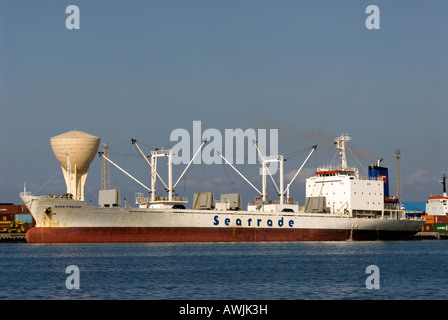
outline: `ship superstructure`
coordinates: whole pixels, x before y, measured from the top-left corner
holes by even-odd
[[[404,214],[395,207],[388,206],[384,203],[389,203],[388,185],[385,184],[388,178],[387,173],[387,168],[378,166],[381,159],[375,164],[369,167],[369,177],[360,177],[358,168],[348,166],[346,156],[346,148],[345,144],[351,139],[347,134],[344,134],[334,140],[341,157],[341,164],[338,166],[331,166],[321,167],[316,170],[316,176],[306,179],[306,198],[305,211],[310,212],[316,212],[336,214],[345,214],[351,217],[385,217]]]
[[[444,172],[440,181],[441,182],[443,187],[443,191],[442,195],[434,196],[430,196],[426,204],[426,215],[435,216],[444,215],[448,215],[448,196],[446,190],[446,182],[447,176],[445,172]]]

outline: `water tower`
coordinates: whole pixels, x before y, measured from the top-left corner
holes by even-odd
[[[89,167],[98,150],[100,138],[94,136],[80,131],[70,131],[51,138],[50,140],[53,151],[62,168],[67,187],[67,193],[73,194],[73,199],[80,200],[84,200],[84,187]]]

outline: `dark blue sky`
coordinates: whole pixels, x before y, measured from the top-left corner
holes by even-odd
[[[335,153],[330,140],[344,132],[352,136],[350,147],[365,168],[380,156],[390,169],[391,188],[395,188],[395,148],[402,151],[401,167],[403,196],[405,201],[425,201],[429,195],[441,192],[439,179],[448,162],[446,139],[448,84],[448,28],[446,21],[447,1],[361,1],[204,0],[124,1],[0,1],[0,107],[2,123],[0,131],[0,202],[19,202],[18,195],[26,181],[30,191],[36,191],[60,170],[49,143],[50,137],[75,129],[95,135],[110,144],[113,158],[137,176],[146,170],[127,142],[131,137],[140,140],[147,153],[154,147],[171,147],[170,133],[178,127],[191,131],[194,120],[201,120],[203,129],[274,128],[279,130],[279,152],[287,156],[318,143],[318,149],[307,169],[330,163]],[[245,203],[253,196],[250,188],[227,167],[195,165],[178,192],[190,195],[196,191],[243,192]],[[96,201],[95,195],[100,185],[100,160],[95,158],[87,180],[86,195]],[[365,8],[372,3],[380,7],[380,30],[367,30]],[[72,3],[80,8],[80,30],[67,30],[65,8]],[[125,189],[130,200],[139,187],[116,172],[112,182]],[[40,194],[66,192],[61,173]],[[286,173],[297,169],[307,155],[303,152],[287,162]],[[239,167],[259,186],[258,167],[247,165]],[[292,195],[303,203],[303,176]],[[184,170],[182,166],[175,169],[178,175]]]

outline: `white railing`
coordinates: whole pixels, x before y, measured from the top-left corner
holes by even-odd
[[[184,197],[175,197],[174,195],[170,201],[169,197],[163,197],[157,196],[159,197],[155,197],[154,202],[169,202],[167,201],[176,202],[188,202],[188,198]],[[149,197],[145,197],[143,193],[136,193],[135,196],[135,203],[138,204],[148,203],[151,202],[151,198]]]
[[[354,167],[347,167],[343,168],[343,167],[339,165],[337,166],[326,166],[318,167],[316,170],[316,172],[329,171],[349,171],[358,172],[358,168]]]
[[[248,202],[248,205],[253,205],[262,204],[266,205],[273,204],[279,205],[281,204],[280,201],[276,200],[269,200],[264,202],[261,200],[254,200],[256,201]],[[297,201],[288,201],[284,200],[286,201],[282,204],[285,205],[299,205],[299,202]]]

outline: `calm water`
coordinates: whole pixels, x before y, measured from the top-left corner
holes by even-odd
[[[448,241],[428,241],[369,242],[281,243],[255,243],[133,244],[86,244],[50,245],[6,243],[0,245],[0,299],[200,299],[295,299],[448,299]],[[67,290],[66,280],[69,275],[65,272],[68,265],[75,265],[79,268],[80,280],[80,290]],[[366,289],[367,272],[366,267],[370,265],[376,265],[379,269],[379,289]]]

